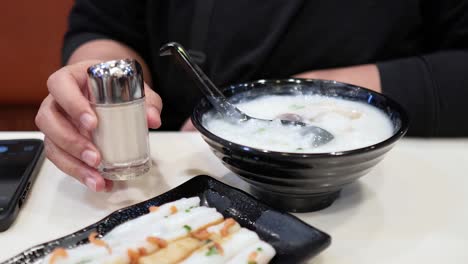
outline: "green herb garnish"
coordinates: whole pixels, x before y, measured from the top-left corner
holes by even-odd
[[[192,228],[190,226],[186,225],[182,226],[188,231],[186,232],[191,232]]]
[[[297,110],[305,108],[305,106],[301,105],[293,104],[288,107],[293,110]]]
[[[260,246],[259,248],[258,246],[257,251],[259,251],[259,252],[263,250]]]
[[[191,209],[195,208],[195,206],[193,206],[189,207],[189,208],[184,211],[188,213],[189,213]]]
[[[84,264],[88,263],[92,261],[92,259],[86,259],[82,260],[76,263],[77,264]]]
[[[214,246],[210,246],[208,252],[204,255],[209,256],[211,256],[217,254],[219,254],[218,249]]]
[[[257,262],[255,261],[248,261],[248,264],[257,264]]]

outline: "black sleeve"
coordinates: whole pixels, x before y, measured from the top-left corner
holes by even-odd
[[[65,64],[75,49],[87,41],[98,39],[110,39],[118,41],[132,48],[147,61],[148,55],[147,38],[145,22],[145,11],[146,1],[142,0],[76,0],[69,16],[68,29],[65,35],[62,53],[62,63]]]
[[[431,1],[421,8],[425,21],[426,41],[429,45],[427,54],[379,63],[378,64],[383,92],[399,102],[406,108],[409,113],[411,122],[408,135],[414,136],[441,137],[468,136],[468,17],[468,1],[460,0]]]

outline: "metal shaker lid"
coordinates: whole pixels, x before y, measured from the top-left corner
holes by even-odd
[[[136,60],[130,59],[123,59],[121,60],[114,60],[101,63],[92,66],[88,68],[88,98],[91,103],[100,104],[110,104],[130,102],[139,99],[144,98],[144,88],[142,70],[141,65]]]

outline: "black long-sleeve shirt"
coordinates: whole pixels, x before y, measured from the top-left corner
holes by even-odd
[[[90,40],[103,38],[117,40],[136,50],[147,62],[153,75],[154,89],[164,99],[163,124],[165,129],[177,129],[190,114],[201,95],[189,80],[184,80],[184,74],[166,58],[158,57],[158,50],[166,42],[177,41],[187,48],[203,52],[207,59],[201,63],[202,68],[219,86],[264,78],[284,78],[306,71],[372,63],[378,64],[383,92],[402,104],[409,113],[411,121],[409,136],[468,136],[468,0],[397,0],[389,1],[355,0],[348,1],[334,0],[279,0],[259,1],[239,0],[235,1],[219,0],[190,1],[184,0],[77,0],[69,18],[69,29],[65,37],[63,53],[64,63],[78,46]]]

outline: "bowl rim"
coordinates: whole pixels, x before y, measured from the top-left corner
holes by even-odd
[[[232,142],[222,138],[212,133],[201,124],[196,116],[197,110],[201,108],[202,102],[207,100],[204,97],[198,102],[193,111],[191,116],[191,120],[196,129],[204,136],[222,145],[228,145],[235,148],[244,150],[257,155],[271,155],[275,156],[305,158],[335,157],[350,156],[355,154],[364,153],[377,149],[383,148],[394,143],[405,135],[409,126],[409,118],[407,112],[401,105],[391,98],[384,94],[356,85],[330,80],[314,79],[292,78],[288,78],[286,79],[262,79],[250,82],[244,82],[231,85],[221,88],[222,91],[248,85],[254,87],[258,85],[265,85],[272,84],[276,85],[287,84],[310,84],[319,82],[326,84],[341,84],[353,88],[357,88],[378,96],[383,96],[392,108],[399,112],[401,121],[401,127],[390,137],[382,141],[372,145],[360,148],[342,151],[332,152],[303,153],[293,152],[288,152],[272,151],[248,146]]]

